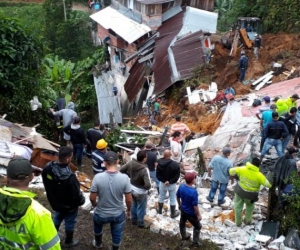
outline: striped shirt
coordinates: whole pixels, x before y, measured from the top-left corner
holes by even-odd
[[[183,139],[182,137],[186,131],[187,132],[189,133],[191,132],[187,125],[186,124],[179,122],[177,122],[171,126],[170,132],[171,136],[174,132],[179,131],[181,133],[181,137],[179,141],[182,141]]]

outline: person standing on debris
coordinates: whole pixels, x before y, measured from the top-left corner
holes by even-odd
[[[261,119],[260,115],[265,111],[270,110],[271,102],[271,100],[269,96],[265,96],[263,99],[265,103],[266,104],[259,108],[260,109],[256,112],[256,116],[259,120]]]
[[[254,45],[253,44],[254,50],[254,55],[257,60],[259,56],[259,51],[261,47],[261,37],[257,34],[255,34]]]
[[[297,103],[298,99],[300,99],[298,94],[293,94],[292,96],[287,98],[285,101],[285,102],[287,106],[289,111],[292,107],[296,107],[296,109],[298,105]]]
[[[297,108],[293,107],[292,106],[289,113],[286,113],[280,116],[279,119],[281,121],[285,124],[287,128],[289,133],[288,134],[285,138],[282,143],[282,152],[284,153],[286,148],[288,145],[290,141],[291,136],[293,136],[294,137],[296,133],[296,116]]]
[[[151,141],[147,141],[145,144],[144,149],[146,151],[147,155],[146,164],[148,167],[150,175],[150,178],[155,182],[158,194],[159,194],[159,181],[156,176],[157,160],[157,156],[152,150],[154,146],[154,145]]]
[[[273,103],[270,107],[270,109],[262,112],[261,117],[257,114],[256,115],[260,120],[261,138],[260,149],[260,153],[262,150],[263,146],[266,139],[266,127],[268,123],[272,121],[272,113],[276,111],[277,106],[274,104]]]
[[[236,167],[229,169],[229,174],[232,176],[238,176],[238,182],[234,190],[235,193],[234,200],[235,222],[238,227],[240,227],[242,223],[242,215],[244,204],[246,205],[246,210],[244,222],[248,226],[251,222],[252,216],[254,208],[255,202],[258,201],[259,190],[261,185],[265,186],[269,188],[271,187],[271,185],[264,175],[259,171],[261,161],[257,158],[253,158],[252,162],[247,162],[245,166],[241,167]]]
[[[78,167],[82,167],[82,161],[84,146],[85,148],[87,143],[86,140],[85,133],[83,129],[80,125],[81,121],[81,118],[77,116],[76,116],[73,121],[73,123],[65,127],[63,130],[66,134],[70,135],[70,139],[72,143],[73,147],[73,153],[75,157],[76,155],[76,159]]]
[[[296,119],[297,131],[295,136],[294,139],[293,145],[298,148],[300,147],[299,143],[300,133],[300,105],[297,109],[296,115]]]
[[[196,178],[197,176],[195,172],[187,172],[184,177],[187,184],[181,184],[178,189],[176,194],[177,198],[177,201],[181,214],[179,226],[182,240],[189,240],[191,236],[190,234],[186,232],[186,221],[188,221],[194,226],[193,233],[193,241],[192,246],[200,246],[202,245],[199,241],[201,227],[202,227],[200,222],[202,218],[198,206],[198,195],[197,191],[193,186],[196,182]]]
[[[170,143],[171,155],[172,153],[171,159],[179,163],[181,162],[182,156],[182,146],[180,142],[181,137],[181,133],[178,131],[177,131],[172,134],[172,138],[170,138]]]
[[[282,99],[278,97],[275,97],[274,99],[274,103],[275,103],[277,107],[276,111],[277,111],[279,115],[281,115],[289,111],[288,106],[285,101],[285,100]]]
[[[174,132],[180,132],[180,136],[179,140],[180,142],[184,141],[184,135],[188,135],[191,132],[189,128],[186,124],[181,122],[181,117],[180,115],[176,115],[175,117],[175,121],[177,121],[171,126],[170,131],[171,136]]]
[[[155,103],[154,104],[154,118],[156,115],[160,116],[160,99],[157,99]]]
[[[146,215],[147,201],[148,191],[151,187],[150,177],[147,166],[145,163],[147,159],[147,154],[145,150],[137,152],[137,160],[133,159],[129,162],[120,168],[120,172],[128,175],[130,179],[131,184],[131,188],[132,200],[133,201],[131,209],[131,221],[133,225],[138,225],[139,228],[147,228],[150,226],[144,222],[144,216]]]
[[[0,241],[0,249],[39,249],[60,250],[60,240],[57,232],[55,228],[51,217],[51,213],[39,203],[32,198],[36,195],[28,191],[28,186],[33,178],[31,163],[27,159],[20,157],[15,157],[9,161],[7,168],[7,175],[6,186],[0,188]]]
[[[273,112],[272,115],[272,121],[267,124],[265,132],[266,140],[265,140],[261,154],[261,160],[262,160],[271,147],[274,146],[276,149],[279,158],[283,155],[282,148],[282,143],[283,141],[289,133],[289,132],[286,126],[283,122],[278,120],[279,116],[277,112]]]
[[[286,154],[279,158],[276,162],[274,166],[274,173],[276,178],[276,182],[272,184],[277,186],[275,187],[278,187],[280,200],[283,206],[284,206],[289,202],[287,202],[285,197],[283,196],[289,195],[291,194],[293,187],[292,180],[291,182],[291,177],[293,174],[297,174],[297,166],[295,158],[299,150],[293,147],[288,147],[287,150]]]
[[[165,150],[164,153],[164,157],[158,160],[157,173],[156,172],[157,178],[160,182],[159,187],[158,207],[157,212],[162,215],[162,210],[164,201],[166,196],[166,193],[169,192],[170,203],[171,217],[172,218],[176,218],[179,214],[179,213],[176,209],[176,184],[180,176],[180,169],[179,164],[171,159],[171,154],[170,150]]]
[[[55,112],[53,108],[50,108],[51,113],[55,116],[62,116],[63,120],[63,127],[67,127],[66,126],[71,124],[73,120],[74,117],[78,115],[77,114],[74,110],[74,104],[73,102],[69,102],[66,109],[63,109]],[[71,146],[70,140],[70,136],[64,132],[64,139],[66,140],[67,146]]]
[[[104,162],[104,158],[105,154],[107,151],[107,142],[103,139],[99,139],[96,145],[96,149],[97,148],[92,154],[92,164],[94,175],[106,171],[106,168]]]
[[[248,62],[249,60],[245,53],[245,51],[241,51],[241,56],[239,60],[238,67],[240,70],[240,79],[239,77],[240,82],[243,82],[248,66]]]
[[[49,202],[52,208],[55,212],[53,220],[55,226],[58,232],[60,226],[63,220],[65,223],[65,231],[66,235],[65,242],[65,247],[71,247],[76,246],[80,241],[73,239],[74,230],[78,213],[78,207],[85,203],[85,199],[81,192],[79,183],[77,179],[75,174],[71,172],[70,165],[73,154],[73,150],[69,147],[64,146],[59,149],[58,157],[58,161],[52,161],[46,164],[46,165],[42,172],[42,177],[45,188],[46,194]]]
[[[87,130],[89,131],[86,132],[87,146],[87,153],[92,154],[92,152],[96,150],[96,146],[97,142],[101,139],[104,139],[104,134],[102,129],[101,131],[100,124],[99,120],[95,120],[97,121],[94,121],[94,127]]]
[[[90,197],[90,200],[93,206],[96,207],[93,217],[94,225],[94,232],[95,238],[92,245],[97,248],[102,248],[103,226],[109,223],[111,228],[112,242],[112,250],[119,250],[122,241],[124,226],[126,221],[125,210],[123,199],[125,194],[125,202],[127,207],[126,214],[128,218],[130,218],[132,202],[131,187],[130,180],[128,176],[119,172],[117,167],[118,161],[118,157],[116,153],[109,150],[105,155],[104,160],[107,169],[106,171],[95,176],[92,182]]]
[[[209,176],[211,175],[211,188],[209,194],[206,198],[209,202],[213,202],[217,189],[219,188],[218,204],[219,206],[226,202],[224,200],[227,187],[229,180],[229,175],[228,170],[233,167],[233,165],[232,161],[228,159],[231,153],[231,149],[225,146],[222,150],[222,155],[216,155],[214,156],[209,164],[208,168],[208,172]],[[212,176],[211,174],[212,170],[213,170]]]

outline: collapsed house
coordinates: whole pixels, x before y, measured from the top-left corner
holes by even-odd
[[[134,109],[139,109],[147,97],[160,94],[176,82],[191,78],[194,70],[197,66],[209,62],[210,50],[214,48],[210,41],[210,33],[215,33],[218,15],[212,12],[214,1],[210,0],[202,1],[157,1],[112,1],[111,5],[89,16],[97,23],[97,35],[100,43],[105,45],[109,54],[108,61],[105,65],[97,65],[94,74],[94,81],[98,100],[99,116],[102,123],[117,122],[122,123],[122,115],[131,114]]]

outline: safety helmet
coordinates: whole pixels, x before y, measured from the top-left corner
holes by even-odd
[[[101,150],[102,149],[106,148],[107,147],[107,143],[104,139],[100,139],[100,141],[99,139],[96,145],[96,148]]]
[[[258,34],[255,34],[255,37],[258,37]]]
[[[245,55],[245,51],[243,49],[241,52],[241,55]]]

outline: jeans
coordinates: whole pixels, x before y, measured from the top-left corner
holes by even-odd
[[[261,138],[260,149],[260,153],[262,151],[264,143],[266,139],[266,136],[265,129],[264,127],[261,131]]]
[[[283,156],[282,147],[282,141],[279,139],[275,139],[267,138],[264,144],[261,154],[261,159],[265,156],[266,152],[270,150],[269,149],[273,146],[275,147],[277,152],[278,156],[279,157]]]
[[[251,221],[255,203],[250,201],[249,199],[244,199],[239,196],[236,194],[235,193],[234,200],[234,204],[235,218],[235,222],[237,226],[241,226],[242,222],[242,214],[244,203],[246,204],[246,209],[245,220],[246,224],[249,224]]]
[[[209,200],[213,201],[217,190],[219,187],[218,204],[222,204],[224,201],[226,191],[228,183],[224,184],[217,181],[212,180],[211,183],[211,188],[208,196]]]
[[[125,212],[123,211],[119,216],[113,217],[106,217],[104,218],[99,215],[101,214],[96,214],[95,212],[93,217],[94,227],[94,234],[97,235],[102,235],[103,233],[103,225],[109,223],[111,228],[112,242],[114,246],[120,246],[121,244],[123,235],[124,227],[126,221]]]
[[[78,213],[78,208],[70,212],[66,212],[62,213],[63,212],[56,212],[55,210],[53,221],[56,228],[59,228],[63,220],[65,221],[65,230],[68,231],[72,231],[73,233],[76,222],[76,220]]]
[[[160,203],[164,203],[165,197],[167,192],[169,192],[170,202],[170,206],[176,206],[176,183],[172,184],[171,184],[168,186],[167,186],[162,182],[160,182],[159,189],[159,193],[158,202]]]
[[[156,176],[156,170],[152,171],[149,171],[150,175],[150,178],[156,183],[156,187],[159,188],[159,181]]]
[[[181,227],[185,228],[186,225],[186,221],[189,221],[193,226],[196,230],[201,230],[201,226],[202,228],[200,221],[197,220],[197,216],[195,214],[194,216],[186,214],[185,212],[181,210],[180,224],[179,222],[180,227]]]
[[[291,136],[291,134],[288,134],[286,138],[283,140],[282,145],[282,152],[284,155],[285,150],[289,143]]]
[[[254,55],[256,59],[258,59],[259,53],[259,48],[258,47],[254,47]]]
[[[240,68],[240,81],[242,82],[244,80],[247,68]]]
[[[139,226],[144,226],[144,217],[146,213],[147,201],[147,194],[139,194],[133,190],[132,191],[132,196],[133,200],[131,210],[131,218],[132,222],[136,222],[137,221]]]
[[[84,148],[83,144],[73,144],[73,155],[76,156],[78,166],[79,164],[79,167],[82,163],[83,150]]]

